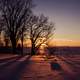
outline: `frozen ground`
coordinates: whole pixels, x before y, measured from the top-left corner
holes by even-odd
[[[47,58],[44,56],[40,55],[36,56],[32,56],[32,57],[28,55],[24,56],[10,55],[4,55],[0,56],[0,80],[80,80],[80,55],[67,55],[69,56],[64,55],[60,56],[61,55],[54,56],[50,56],[52,57]],[[56,66],[53,64],[57,64],[58,68],[56,70]]]

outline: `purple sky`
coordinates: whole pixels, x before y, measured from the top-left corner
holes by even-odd
[[[33,0],[36,5],[37,5],[34,10],[34,13],[39,15],[39,14],[43,13],[44,15],[48,16],[51,21],[55,23],[56,30],[55,31],[55,39],[61,39],[76,40],[80,40],[80,0]]]

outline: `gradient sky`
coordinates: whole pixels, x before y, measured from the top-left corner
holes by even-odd
[[[37,5],[34,10],[34,13],[40,15],[38,14],[42,14],[42,12],[45,16],[49,16],[49,18],[53,23],[54,21],[56,29],[55,32],[55,37],[53,38],[57,39],[61,39],[74,40],[80,40],[80,0],[33,0],[36,5]]]

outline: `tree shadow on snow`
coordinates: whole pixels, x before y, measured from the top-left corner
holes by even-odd
[[[24,71],[26,66],[29,64],[29,59],[32,57],[30,56],[25,60],[23,61],[18,64],[13,72],[13,74],[12,72],[8,79],[9,80],[20,80],[20,77],[22,73],[22,71]],[[6,78],[6,80],[7,80],[7,79]]]

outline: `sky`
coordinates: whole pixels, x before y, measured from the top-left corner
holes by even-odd
[[[54,36],[54,39],[65,40],[75,40],[77,41],[78,40],[79,42],[80,38],[80,0],[32,0],[35,2],[33,3],[37,5],[36,6],[33,11],[34,11],[34,13],[38,15],[43,14],[46,16],[48,16],[50,21],[53,21],[51,22],[55,23],[55,28],[56,28]]]

